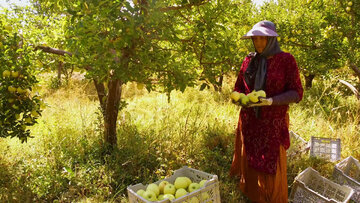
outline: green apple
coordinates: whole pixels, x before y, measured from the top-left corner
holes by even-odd
[[[206,192],[202,193],[201,196],[202,200],[206,200],[210,198],[209,194]]]
[[[159,201],[164,200],[164,195],[162,194],[160,194],[157,198]]]
[[[141,189],[139,190],[135,193],[142,197],[145,197],[143,195],[145,192],[145,190]]]
[[[199,184],[201,186],[199,187],[203,187],[207,181],[208,180],[201,180]]]
[[[28,117],[23,120],[27,123],[32,123],[32,119],[29,117]]]
[[[351,7],[346,7],[346,11],[349,12],[351,11]]]
[[[266,98],[266,94],[265,91],[261,90],[260,90],[258,91],[257,92],[257,93],[259,97],[263,97]]]
[[[249,102],[250,101],[248,96],[245,96],[241,98],[240,101],[242,105],[247,105]]]
[[[165,199],[174,200],[175,198],[176,197],[172,194],[166,194],[162,197]]]
[[[27,91],[21,88],[22,87],[18,87],[16,91],[20,94],[22,94],[26,92]]]
[[[348,5],[350,8],[353,4],[354,3],[350,1],[349,3],[348,1]]]
[[[12,93],[16,92],[17,88],[13,87],[14,86],[9,86],[8,89],[8,91]]]
[[[187,194],[188,193],[184,188],[180,188],[179,190],[178,188],[175,194],[175,197],[176,199],[181,197]]]
[[[196,197],[192,197],[189,202],[190,203],[200,203],[199,199]]]
[[[157,200],[155,192],[154,192],[151,190],[147,190],[143,193],[143,197],[147,200],[151,201],[155,201]]]
[[[167,184],[169,184],[169,182],[167,181],[161,181],[159,184],[159,186],[160,194],[164,194],[164,189]]]
[[[17,71],[13,71],[12,73],[11,71],[11,76],[15,78],[17,78],[19,76],[19,72]]]
[[[5,77],[10,77],[11,73],[9,70],[5,70],[4,72],[3,70],[2,76]]]
[[[259,100],[258,95],[256,91],[253,91],[246,96],[248,96],[250,101],[254,103],[257,103]]]
[[[235,91],[233,91],[230,96],[231,99],[236,102],[241,98],[241,94],[239,92]]]
[[[194,191],[199,189],[200,188],[200,184],[198,183],[192,183],[188,186],[188,190],[190,193]]]
[[[177,177],[175,180],[174,184],[176,189],[180,189],[181,188],[186,189],[188,187],[189,183],[187,179],[184,178],[186,177]]]
[[[160,193],[159,186],[154,183],[152,183],[148,185],[146,189],[147,190],[152,190],[156,195],[157,197]]]
[[[170,194],[174,195],[176,191],[176,189],[174,185],[170,183],[166,185],[165,184],[164,190],[164,194]]]
[[[186,180],[188,183],[189,186],[192,182],[190,178],[186,177],[183,178],[186,179]]]
[[[36,110],[32,110],[34,111],[31,111],[31,116],[35,117],[39,117],[40,116],[38,112]]]

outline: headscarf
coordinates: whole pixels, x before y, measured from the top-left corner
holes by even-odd
[[[254,56],[251,60],[247,69],[244,74],[245,82],[246,80],[247,85],[257,91],[260,90],[264,90],[266,81],[267,67],[267,57],[272,56],[278,53],[282,52],[276,37],[267,37],[267,44],[265,48],[262,53],[259,53],[255,52]],[[256,117],[259,118],[260,112],[260,108],[258,107],[254,107],[256,113]]]

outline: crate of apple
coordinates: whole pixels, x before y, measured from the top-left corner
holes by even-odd
[[[164,203],[169,202],[180,203],[195,203],[210,202],[215,203],[220,202],[219,183],[216,175],[212,175],[198,170],[186,167],[176,170],[174,174],[168,178],[146,185],[140,184],[128,187],[128,194],[130,203],[141,202],[159,202]]]

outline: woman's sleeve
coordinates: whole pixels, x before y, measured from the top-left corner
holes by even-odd
[[[288,91],[292,91],[290,90],[296,91],[299,97],[297,102],[301,101],[303,96],[303,88],[300,77],[299,70],[295,59],[291,54],[288,61],[288,66],[286,69],[286,82],[285,89]]]
[[[251,58],[246,57],[243,62],[240,69],[235,85],[234,90],[235,91],[242,93],[245,93],[245,88],[246,90],[244,76],[244,72],[246,69],[249,63],[250,59]]]

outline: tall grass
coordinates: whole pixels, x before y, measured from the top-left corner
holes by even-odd
[[[219,176],[222,202],[246,202],[246,198],[236,189],[237,181],[228,176],[234,148],[234,133],[238,119],[240,109],[228,101],[234,80],[230,78],[221,94],[210,90],[199,91],[197,87],[188,89],[183,93],[171,92],[169,103],[165,94],[153,92],[149,93],[144,90],[137,90],[136,84],[130,83],[124,86],[123,98],[128,104],[118,115],[118,149],[110,155],[106,153],[102,140],[103,125],[96,98],[96,94],[91,82],[85,81],[71,81],[66,87],[51,89],[45,86],[41,91],[48,105],[37,125],[32,128],[33,139],[24,144],[15,139],[0,139],[0,201],[17,202],[127,202],[126,187],[133,184],[142,183],[146,184],[163,178],[184,165],[196,168]],[[341,93],[341,86],[328,80],[323,82],[317,82],[312,89],[306,92],[302,102],[291,106],[290,112],[291,124],[289,128],[308,140],[313,136],[334,137],[342,139],[342,158],[350,155],[360,159],[358,138],[359,134],[359,104],[353,96]],[[333,163],[319,159],[310,159],[307,154],[288,160],[288,181],[290,186],[296,174],[310,165],[321,172],[324,176],[331,177]]]

